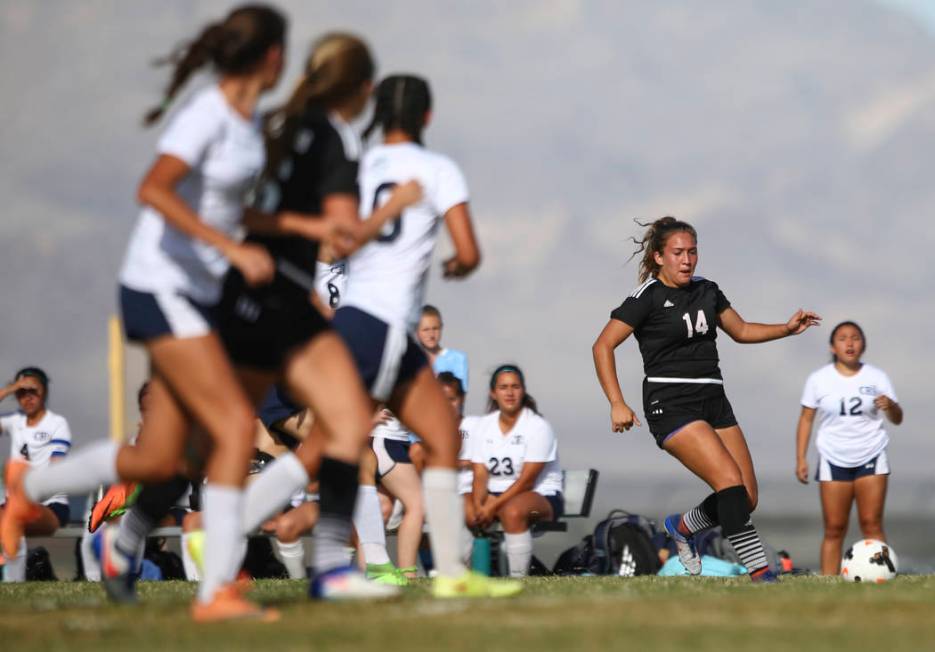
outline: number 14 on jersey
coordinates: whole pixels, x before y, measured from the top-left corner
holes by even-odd
[[[688,312],[684,313],[682,318],[685,322],[687,327],[687,337],[692,338],[695,333],[702,334],[707,334],[709,327],[703,310],[699,310],[693,328],[691,316]]]

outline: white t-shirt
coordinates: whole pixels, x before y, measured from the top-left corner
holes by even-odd
[[[347,283],[347,263],[343,260],[327,263],[320,261],[316,261],[315,291],[321,301],[333,310],[338,308],[342,302],[342,298],[345,292]]]
[[[0,416],[0,435],[7,434],[11,436],[11,459],[27,460],[33,468],[46,468],[54,458],[66,455],[71,447],[72,437],[66,418],[47,409],[45,414],[36,425],[28,426],[26,415],[20,411]],[[56,494],[43,502],[43,504],[58,503],[68,503],[68,497],[64,494]]]
[[[541,462],[545,464],[537,479],[533,490],[542,495],[553,495],[562,491],[563,483],[557,448],[557,440],[549,423],[530,409],[524,408],[512,430],[505,434],[501,432],[499,421],[500,411],[495,411],[479,419],[470,436],[471,459],[473,463],[486,465],[489,474],[488,491],[501,493],[507,490],[519,477],[525,462]]]
[[[415,179],[423,186],[423,200],[405,210],[400,218],[387,224],[379,237],[362,248],[350,258],[347,288],[341,305],[355,306],[391,324],[405,325],[410,330],[416,328],[423,303],[429,268],[438,230],[444,215],[455,206],[468,201],[468,192],[465,180],[458,166],[447,157],[429,151],[414,143],[375,146],[364,155],[360,168],[361,212],[367,215],[388,199],[395,185]]]
[[[889,439],[883,424],[884,414],[874,406],[874,400],[883,393],[897,403],[897,396],[888,376],[881,369],[865,363],[856,375],[848,377],[839,373],[833,364],[829,364],[813,372],[806,381],[801,402],[803,406],[817,410],[818,422],[816,446],[821,456],[836,466],[851,468],[863,465],[878,456],[887,446]]]
[[[461,437],[461,445],[458,457],[458,461],[471,461],[472,454],[471,447],[471,433],[476,429],[477,425],[481,418],[477,416],[464,416],[460,423],[459,430]],[[459,470],[458,477],[458,486],[459,494],[466,494],[472,492],[473,484],[473,470],[469,468]]]
[[[409,432],[397,418],[393,415],[386,423],[382,423],[375,426],[371,433],[371,437],[376,437],[406,442],[410,442]]]
[[[205,223],[233,237],[237,237],[246,195],[253,187],[265,164],[265,147],[258,117],[248,120],[239,115],[228,103],[216,84],[198,91],[170,120],[157,145],[157,153],[176,156],[192,168],[175,190]],[[216,248],[191,238],[166,223],[162,215],[147,205],[142,211],[130,240],[120,275],[120,283],[131,289],[144,292],[181,292],[199,302],[211,305],[219,301],[221,280],[228,267],[228,261]]]

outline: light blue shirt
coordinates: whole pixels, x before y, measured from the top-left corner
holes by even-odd
[[[433,364],[433,370],[436,375],[446,371],[450,372],[461,381],[463,391],[467,394],[469,382],[468,363],[466,354],[460,351],[446,348],[437,356]]]

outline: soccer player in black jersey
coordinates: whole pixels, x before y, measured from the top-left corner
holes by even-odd
[[[643,412],[657,444],[712,487],[714,493],[688,512],[667,517],[664,526],[677,543],[680,559],[690,574],[701,574],[701,562],[693,544],[693,534],[719,524],[754,581],[773,581],[776,577],[768,568],[762,544],[749,516],[757,505],[757,482],[749,449],[723,388],[716,344],[716,326],[740,343],[759,343],[799,334],[820,322],[818,314],[800,309],[785,323],[768,325],[747,322],[735,311],[716,283],[693,274],[698,261],[697,234],[692,225],[666,216],[649,225],[640,243],[640,286],[616,308],[592,348],[599,381],[611,404],[612,431],[623,432],[642,423],[624,400],[617,377],[614,350],[633,333],[637,339],[644,362]]]

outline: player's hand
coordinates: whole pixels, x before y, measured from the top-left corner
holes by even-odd
[[[264,247],[249,243],[241,243],[233,246],[226,253],[227,257],[231,264],[240,271],[249,286],[261,285],[271,281],[275,273],[275,264],[270,254]]]
[[[326,232],[321,245],[327,248],[334,259],[339,260],[349,256],[359,249],[365,239],[363,224],[358,221],[326,216],[325,221]]]
[[[465,267],[458,261],[456,257],[452,257],[443,262],[443,278],[450,279],[458,279],[467,276],[472,270]]]
[[[410,180],[403,184],[396,186],[391,197],[398,200],[404,208],[412,205],[420,201],[423,196],[423,189],[417,180]]]
[[[799,309],[789,320],[786,325],[787,330],[789,335],[796,335],[800,334],[812,326],[820,325],[821,317],[816,313]]]
[[[491,524],[496,518],[496,507],[493,503],[493,501],[489,501],[478,511],[477,520],[480,525],[485,528]]]
[[[393,417],[393,413],[384,407],[380,407],[382,408],[378,408],[374,415],[373,420],[373,425],[374,427],[387,424]]]
[[[896,404],[892,399],[884,394],[881,394],[875,398],[874,403],[876,408],[885,412],[893,408]]]
[[[627,431],[634,426],[640,427],[642,425],[638,417],[630,407],[624,402],[612,403],[611,411],[612,429],[613,432],[623,432]]]
[[[806,459],[798,459],[796,466],[796,476],[799,482],[803,484],[808,484],[808,476],[809,468],[808,463]]]

